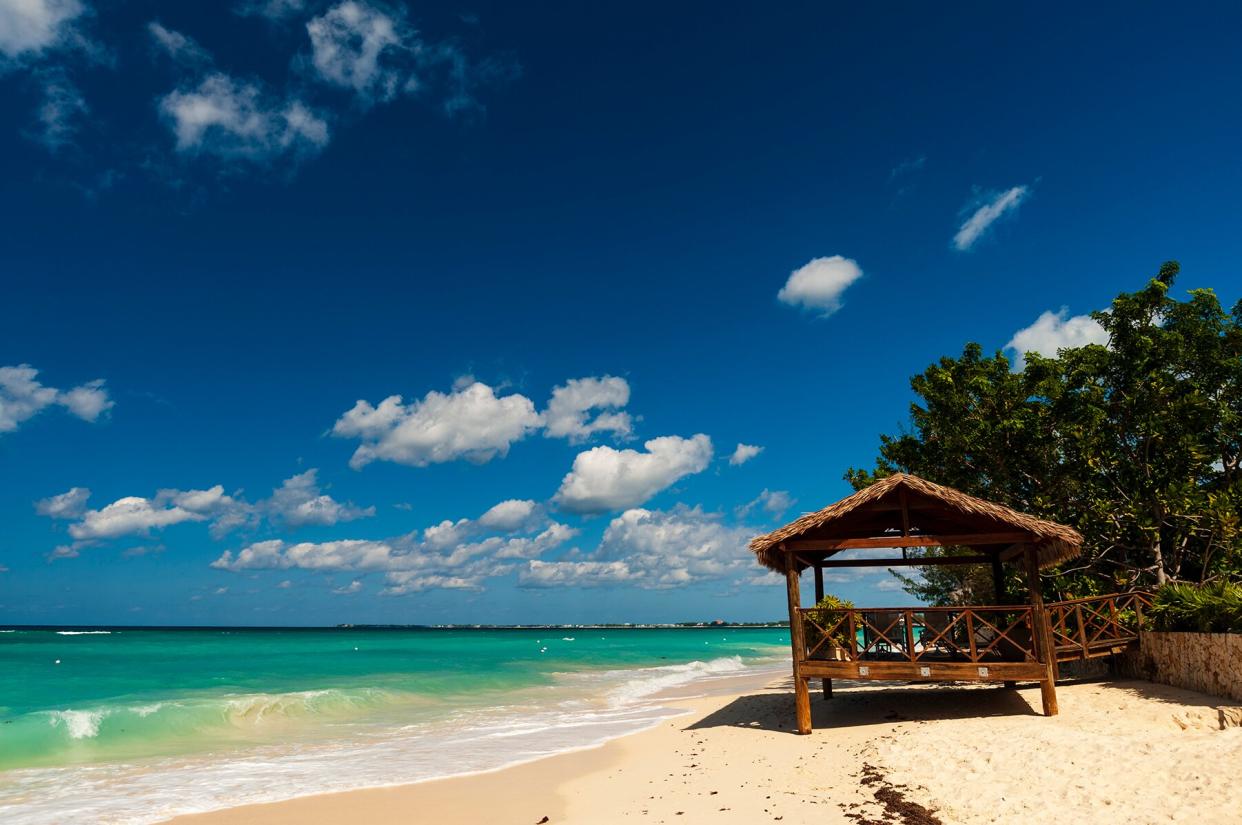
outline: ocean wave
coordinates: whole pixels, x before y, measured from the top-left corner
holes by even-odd
[[[76,740],[93,738],[98,735],[101,722],[108,713],[103,710],[60,710],[50,712],[52,727],[64,726],[70,738]]]
[[[613,668],[552,674],[552,682],[504,692],[501,704],[454,703],[425,711],[423,694],[376,688],[325,689],[282,693],[240,693],[168,697],[28,714],[45,716],[40,735],[58,737],[47,744],[88,759],[92,751],[111,756],[80,768],[67,767],[60,758],[7,774],[0,798],[6,825],[31,825],[55,820],[71,809],[85,821],[126,825],[146,825],[179,815],[319,793],[395,785],[492,770],[562,752],[589,747],[650,727],[684,712],[666,704],[665,695],[687,685],[771,672],[775,659],[726,656],[683,663],[633,668]],[[183,746],[181,751],[160,751],[152,746],[159,741]],[[36,735],[19,719],[11,733]],[[183,751],[187,741],[195,746],[193,754]]]
[[[99,630],[91,630],[87,631],[54,631],[58,635],[70,636],[81,635],[112,635],[113,631]]]

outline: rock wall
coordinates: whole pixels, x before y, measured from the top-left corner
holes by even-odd
[[[1140,636],[1140,650],[1118,658],[1117,667],[1121,674],[1235,700],[1242,701],[1242,634],[1220,634],[1177,632],[1142,632]]]

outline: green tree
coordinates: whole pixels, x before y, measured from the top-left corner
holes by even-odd
[[[858,490],[893,471],[905,471],[1075,527],[1085,536],[1084,556],[1063,566],[1051,579],[1062,595],[1081,595],[1185,579],[1204,581],[1242,573],[1242,333],[1242,300],[1228,313],[1211,290],[1193,290],[1185,301],[1169,295],[1180,268],[1172,261],[1141,291],[1119,295],[1109,309],[1092,315],[1108,334],[1109,343],[1062,350],[1055,358],[1029,354],[1023,369],[1015,372],[1002,352],[986,357],[978,344],[968,344],[960,358],[943,358],[910,381],[918,400],[910,406],[910,427],[897,435],[881,435],[880,454],[873,470],[849,469],[846,477]],[[962,582],[933,568],[922,568],[922,580],[906,581],[908,591],[935,602],[963,599]]]

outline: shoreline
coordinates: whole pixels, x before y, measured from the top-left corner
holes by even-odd
[[[1053,805],[1065,806],[1091,821],[1229,823],[1242,801],[1242,789],[1226,767],[1242,763],[1242,728],[1215,729],[1215,707],[1225,700],[1139,681],[1081,682],[1061,685],[1063,714],[1049,719],[1039,714],[1039,688],[839,684],[832,701],[813,700],[816,730],[811,736],[795,735],[789,677],[780,677],[761,686],[738,684],[727,694],[667,699],[681,713],[648,729],[587,747],[485,772],[402,785],[324,794],[176,817],[172,825],[325,825],[353,820],[379,825],[427,821],[443,825],[479,823],[619,823],[624,822],[815,823],[982,823],[1028,821]]]

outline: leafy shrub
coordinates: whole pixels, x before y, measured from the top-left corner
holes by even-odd
[[[809,618],[826,629],[843,617],[837,611],[856,609],[854,603],[831,595],[825,595],[809,612]],[[830,639],[836,647],[849,648],[853,641],[850,637],[847,622],[831,634]],[[813,646],[819,641],[820,632],[812,625],[806,629],[809,644]]]
[[[1154,628],[1161,631],[1206,632],[1227,632],[1242,633],[1242,584],[1223,581],[1218,581],[1202,585],[1187,583],[1175,583],[1166,585],[1157,592],[1150,612]]]

